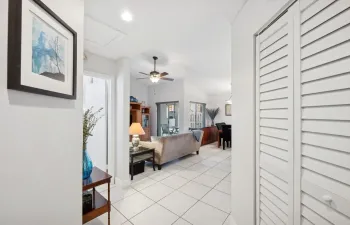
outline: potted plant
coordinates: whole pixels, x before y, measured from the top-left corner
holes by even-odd
[[[101,108],[95,112],[93,112],[93,107],[89,108],[91,109],[87,109],[84,113],[83,122],[83,147],[82,145],[83,151],[83,179],[85,179],[89,178],[92,172],[93,166],[91,159],[88,154],[87,149],[88,137],[93,136],[92,133],[97,123],[102,117],[97,115],[102,111],[103,108]]]
[[[212,109],[206,108],[206,110],[208,115],[212,122],[212,126],[214,126],[214,120],[217,115],[218,115],[219,111],[219,107],[217,108]]]

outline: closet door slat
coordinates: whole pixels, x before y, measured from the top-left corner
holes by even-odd
[[[346,10],[340,14],[324,23],[322,26],[317,27],[305,34],[301,37],[301,46],[303,47],[307,45],[328,35],[330,35],[335,31],[341,28],[350,24],[350,10]]]
[[[318,0],[301,13],[301,73],[301,144],[301,200],[302,216],[312,223],[321,225],[338,224],[350,224],[350,91],[350,0]],[[328,197],[332,201],[325,201]]]

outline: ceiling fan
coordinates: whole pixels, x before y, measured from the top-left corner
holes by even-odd
[[[168,74],[167,72],[160,73],[157,71],[156,70],[156,62],[158,59],[158,57],[154,56],[153,55],[154,63],[154,70],[150,72],[150,74],[145,73],[141,72],[138,73],[145,75],[150,77],[146,78],[137,78],[140,79],[150,79],[152,83],[156,83],[160,80],[173,81],[175,80],[172,78],[166,78],[165,76],[169,75]]]

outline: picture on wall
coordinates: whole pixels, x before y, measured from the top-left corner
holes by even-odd
[[[231,111],[231,104],[225,104],[225,116],[232,116]]]
[[[65,81],[65,74],[67,74],[65,67],[65,58],[66,44],[67,40],[55,30],[46,23],[39,18],[35,16],[33,17],[32,32],[32,72],[35,74],[45,76],[49,78],[63,82]]]
[[[8,89],[12,89],[22,91],[51,96],[70,99],[76,99],[77,53],[77,33],[71,28],[59,17],[43,3],[39,0],[9,0],[9,7],[8,58]]]

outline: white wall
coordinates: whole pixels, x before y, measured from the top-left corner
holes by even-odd
[[[82,223],[81,191],[82,183],[82,104],[83,40],[84,0],[43,0],[43,2],[55,12],[77,32],[78,41],[77,64],[77,100],[69,100],[27,93],[7,90],[7,37],[8,1],[2,0],[0,4],[0,125],[0,177],[1,183],[0,200],[0,224],[5,225],[29,224],[44,225],[60,225],[65,224],[78,225]]]
[[[157,116],[156,103],[161,102],[179,101],[179,122],[180,132],[183,132],[184,124],[184,87],[184,80],[177,80],[175,81],[164,84],[160,84],[152,85],[148,87],[148,105],[151,106],[151,135],[156,137],[157,133]]]
[[[248,1],[237,17],[232,26],[232,105],[238,107],[233,107],[232,126],[233,137],[232,144],[232,189],[231,193],[232,201],[232,214],[234,219],[238,225],[251,225],[255,224],[254,210],[255,206],[255,107],[255,103],[254,99],[255,95],[255,81],[254,74],[255,70],[254,59],[254,34],[286,4],[288,0],[248,0]]]
[[[208,97],[207,108],[218,108],[219,106],[220,110],[219,113],[215,119],[215,123],[224,122],[227,124],[231,124],[232,122],[232,116],[226,116],[225,113],[225,105],[227,104],[226,102],[230,97],[231,93],[230,92],[226,92],[226,93],[218,95],[209,95]],[[240,106],[238,105],[236,106],[238,107]],[[231,106],[234,107],[236,107],[235,106]]]
[[[130,95],[135,97],[136,98],[137,98],[140,103],[143,101],[147,104],[146,105],[148,104],[148,86],[141,82],[136,79],[135,77],[131,76],[130,87]]]
[[[85,54],[87,57],[86,61],[85,59],[84,62],[84,70],[88,71],[93,72],[99,73],[107,75],[116,75],[116,71],[118,70],[118,65],[117,67],[116,61],[103,57],[87,52],[85,52]]]

